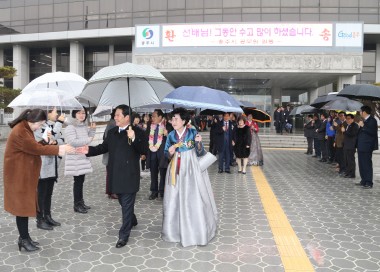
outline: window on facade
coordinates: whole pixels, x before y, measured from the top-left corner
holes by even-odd
[[[4,66],[13,66],[13,49],[5,49],[4,52]],[[13,88],[13,79],[4,79],[4,86],[8,88]]]
[[[60,48],[57,48],[56,51],[56,71],[69,72],[70,70],[70,48],[68,47],[64,47]]]
[[[30,74],[30,81],[46,73],[48,73],[52,71],[52,52],[51,48],[31,48],[29,52],[30,58],[29,56]]]
[[[100,46],[98,47],[86,47],[85,50],[85,60],[84,75],[85,79],[89,79],[98,71],[102,68],[108,66],[109,62],[109,47],[107,46]]]

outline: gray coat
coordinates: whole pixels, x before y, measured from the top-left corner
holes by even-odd
[[[58,168],[62,157],[56,156],[41,156],[42,164],[40,174],[40,179],[58,179]],[[48,120],[44,127],[34,132],[34,135],[37,142],[43,141],[43,134],[46,129],[50,127],[52,134],[51,139],[57,142],[57,145],[61,145],[65,143],[61,131],[63,123],[59,121],[55,122]]]
[[[80,147],[89,144],[92,140],[95,135],[95,129],[89,129],[86,123],[77,121],[73,119],[72,124],[68,125],[65,131],[65,142],[70,145],[74,147]],[[66,154],[65,161],[65,165],[64,176],[77,176],[92,172],[93,171],[90,159],[83,154]]]

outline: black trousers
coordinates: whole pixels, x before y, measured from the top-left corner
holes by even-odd
[[[38,215],[40,216],[51,215],[51,207],[52,197],[54,186],[56,180],[57,179],[54,178],[50,179],[39,179],[38,186],[38,203],[39,211]]]
[[[28,225],[29,218],[27,217],[22,217],[16,216],[16,222],[17,228],[19,232],[21,239],[25,239],[29,238]]]
[[[326,139],[322,139],[321,141],[320,139],[320,147],[321,151],[322,159],[327,159],[327,150]]]
[[[368,185],[373,186],[373,173],[372,156],[372,152],[360,152],[362,151],[358,152],[359,172],[361,177],[361,181],[362,185]]]
[[[223,148],[222,152],[218,152],[219,154],[219,169],[223,171],[230,171],[230,167],[231,159],[230,155],[231,155],[230,149],[228,143],[225,142]]]
[[[345,170],[344,156],[343,147],[337,147],[336,149],[335,156],[336,160],[339,165],[339,173],[344,172],[342,171],[346,171]]]
[[[74,198],[74,204],[78,203],[78,202],[83,200],[83,186],[85,179],[85,175],[80,175],[78,176],[74,176],[73,194]]]
[[[307,145],[308,143],[307,153],[313,154],[311,153],[313,153],[313,138],[311,137],[307,137]]]
[[[334,145],[335,140],[334,137],[331,137],[329,136],[326,143],[328,157],[329,161],[334,161],[335,159],[335,155],[336,151]]]
[[[150,191],[153,193],[157,193],[164,194],[165,180],[166,172],[167,168],[160,168],[159,165],[159,161],[158,157],[157,152],[151,152],[150,160],[150,164],[151,180]],[[160,180],[158,182],[158,176],[160,176]]]
[[[146,158],[145,160],[141,160],[141,168],[143,172],[146,168]]]
[[[313,138],[314,142],[315,155],[318,157],[322,156],[321,155],[321,145],[320,140],[317,139],[319,138]]]
[[[136,195],[136,193],[124,193],[122,194],[118,194],[118,200],[120,205],[122,209],[122,225],[119,231],[119,239],[126,240],[128,240],[133,225],[133,221],[136,220],[134,213],[134,207]]]
[[[356,166],[355,161],[355,149],[344,149],[344,157],[345,171],[346,175],[353,176],[355,176],[355,170]]]

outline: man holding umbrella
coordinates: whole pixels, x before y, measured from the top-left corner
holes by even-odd
[[[368,106],[361,106],[361,116],[365,121],[359,121],[358,125],[360,127],[358,135],[357,144],[358,158],[359,166],[359,170],[361,178],[361,182],[356,184],[362,186],[366,189],[369,189],[373,187],[373,176],[372,155],[373,151],[378,149],[378,131],[377,122],[375,118],[371,114],[371,108]]]
[[[110,129],[106,137],[102,143],[96,146],[87,146],[76,150],[89,156],[95,156],[109,152],[109,158],[107,167],[109,182],[109,192],[118,195],[118,200],[122,210],[122,225],[119,231],[119,238],[116,244],[116,248],[124,247],[128,241],[132,227],[137,225],[137,220],[134,211],[134,206],[136,194],[139,190],[140,184],[140,168],[139,163],[141,154],[145,154],[147,149],[147,142],[142,131],[138,129],[134,128],[130,125],[130,108],[126,105],[120,105],[115,108],[115,115],[114,119],[116,123],[116,127]]]

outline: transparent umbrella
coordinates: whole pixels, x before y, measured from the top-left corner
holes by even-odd
[[[44,89],[49,88],[58,89],[66,92],[72,96],[78,96],[87,82],[87,80],[77,74],[68,72],[53,72],[51,73],[47,73],[31,81],[22,91],[22,93],[33,92],[38,89]]]
[[[44,88],[46,89],[31,89],[31,91],[26,93],[22,93],[13,100],[8,106],[14,108],[39,108],[43,109],[45,108],[50,109],[54,107],[62,111],[67,110],[82,109],[83,107],[76,98],[64,91],[56,89]]]

